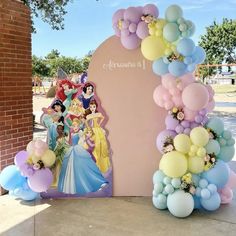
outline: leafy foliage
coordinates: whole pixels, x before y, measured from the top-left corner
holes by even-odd
[[[199,44],[201,46],[205,49],[206,53],[206,59],[205,64],[214,64],[231,63],[235,63],[236,61],[236,20],[235,20],[224,18],[222,22],[223,23],[218,24],[215,20],[213,24],[206,28],[206,34],[201,36],[201,38]],[[210,68],[209,72],[211,75],[214,71],[215,70],[211,69]]]

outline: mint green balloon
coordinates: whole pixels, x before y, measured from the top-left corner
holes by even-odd
[[[218,155],[220,152],[220,145],[218,141],[212,139],[211,138],[205,147],[206,151],[208,154],[212,154],[215,153],[213,154]]]
[[[208,124],[207,122],[206,127],[211,129],[219,136],[221,135],[224,130],[224,125],[223,121],[219,118],[218,117],[214,117],[214,118],[209,119]]]
[[[172,22],[177,22],[179,18],[181,18],[183,16],[183,12],[181,8],[182,7],[180,7],[177,5],[172,5],[168,7],[165,13],[165,17],[167,21]]]
[[[158,209],[163,210],[167,208],[167,204],[166,201],[162,200],[164,199],[159,199],[164,197],[159,197],[159,194],[158,197],[153,197],[152,200],[154,206]],[[164,194],[163,196],[165,197]]]
[[[164,171],[158,170],[154,173],[153,178],[153,183],[154,185],[163,181],[163,179],[167,176],[162,172]]]
[[[180,31],[178,25],[175,23],[169,23],[165,25],[163,29],[163,35],[166,40],[170,42],[174,42],[175,41],[179,38],[180,34]]]
[[[228,162],[232,160],[234,156],[235,152],[234,146],[224,146],[222,147],[221,148],[220,152],[217,156],[217,157],[225,162]]]

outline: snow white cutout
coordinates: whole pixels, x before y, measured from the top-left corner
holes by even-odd
[[[82,102],[84,109],[87,109],[89,106],[90,101],[93,99],[94,95],[94,86],[90,83],[86,83],[83,88],[83,91],[82,94],[77,98]]]

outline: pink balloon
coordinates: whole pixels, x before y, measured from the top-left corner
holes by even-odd
[[[28,184],[31,189],[36,192],[42,192],[47,191],[50,187],[53,181],[53,177],[52,173],[49,168],[45,168],[35,171],[33,175],[29,177],[28,178]]]
[[[135,33],[137,29],[137,25],[135,23],[131,23],[129,26],[129,30],[131,33]]]
[[[232,189],[236,188],[236,173],[234,171],[230,170],[230,174],[228,182],[226,185],[228,187]]]
[[[120,9],[118,10],[113,14],[112,21],[113,24],[117,24],[119,20],[124,18],[124,15],[125,9]]]
[[[164,95],[165,97],[168,93],[168,89],[167,91],[162,85],[158,85],[160,86],[157,86],[155,90],[154,89],[153,98],[156,104],[160,106],[160,101],[162,100],[163,102]],[[161,106],[162,107],[165,105]]]
[[[26,149],[29,154],[31,154],[35,151],[34,150],[35,145],[34,147],[35,141],[34,140],[32,141],[30,141],[27,145]]]
[[[166,74],[162,76],[162,83],[163,85],[166,89],[177,88],[177,85],[176,80],[174,76],[170,74]]]
[[[127,20],[128,20],[134,23],[139,23],[139,22],[141,19],[142,13],[135,7],[130,7],[126,9],[124,13],[124,19]]]
[[[36,140],[34,145],[36,149],[42,149],[47,150],[48,148],[48,147],[47,143],[39,139],[37,140]]]
[[[179,95],[175,96],[174,97],[173,95],[172,100],[174,103],[176,107],[182,108],[183,106],[183,104],[182,97]]]
[[[146,38],[149,34],[149,31],[148,26],[144,21],[140,21],[142,22],[139,22],[137,28],[136,33],[138,37],[142,39]]]
[[[129,50],[135,49],[139,47],[141,43],[141,39],[139,38],[138,37],[136,34],[131,34],[127,36],[123,36],[122,34],[121,38],[121,42],[123,46],[127,49],[131,49]]]
[[[180,95],[180,93],[179,89],[175,88],[171,88],[170,90],[169,88],[169,91],[172,96],[176,96]]]
[[[228,187],[224,187],[223,189],[219,190],[219,192],[221,200],[221,204],[228,204],[232,201],[233,197],[233,191]]]
[[[205,107],[207,104],[209,100],[209,95],[208,91],[205,87],[205,86],[199,83],[193,83],[189,85],[183,90],[182,97],[182,99],[185,106],[189,109],[193,111],[198,111]]]
[[[185,107],[183,109],[185,117],[185,120],[192,121],[196,120],[195,119],[195,115],[196,117],[197,113],[196,111],[193,111]]]
[[[182,87],[184,88],[190,84],[192,84],[195,80],[195,78],[194,78],[192,73],[189,73],[185,74],[178,78],[181,80]]]
[[[46,150],[45,149],[41,149],[35,148],[34,153],[37,157],[40,157],[44,154]]]
[[[172,97],[167,91],[167,93],[163,95],[163,99],[164,101],[168,101],[172,99]]]
[[[158,17],[159,13],[158,8],[153,4],[148,4],[144,6],[143,9],[143,14],[146,15],[151,15],[155,17]]]
[[[166,101],[164,104],[164,108],[167,110],[169,110],[174,107],[174,103],[171,101]]]
[[[21,151],[19,152],[18,152],[14,158],[14,162],[17,167],[19,167],[27,161],[29,154],[27,151]]]

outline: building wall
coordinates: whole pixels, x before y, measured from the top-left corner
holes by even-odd
[[[30,13],[29,9],[20,2],[16,0],[1,0],[0,3],[0,170],[6,166],[12,164],[16,153],[21,150],[24,150],[28,142],[32,140],[33,131],[32,104],[32,82],[31,78],[32,74],[31,47],[31,26]]]

